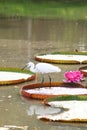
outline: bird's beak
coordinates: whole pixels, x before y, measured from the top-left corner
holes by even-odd
[[[23,70],[27,67],[27,63],[23,68],[20,69]]]

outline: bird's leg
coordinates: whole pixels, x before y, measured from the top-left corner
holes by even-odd
[[[42,74],[42,79],[41,83],[45,82],[44,81],[44,76]]]
[[[51,78],[49,74],[48,75],[50,83],[50,88],[51,86]]]

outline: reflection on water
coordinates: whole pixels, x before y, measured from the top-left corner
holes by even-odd
[[[41,106],[37,105],[39,106],[33,105],[32,104],[29,108],[29,110],[27,110],[28,115],[35,115],[33,114],[40,115],[44,115],[47,114],[45,115],[50,114],[58,114],[61,110],[59,108],[55,108],[39,105]]]
[[[32,23],[32,31],[31,40],[32,42],[35,41],[39,42],[41,45],[41,41],[43,46],[43,41],[46,46],[46,43],[45,42],[49,43],[49,47],[52,46],[52,48],[57,50],[61,49],[63,51],[66,49],[71,50],[76,49],[76,48],[81,50],[85,49],[85,46],[87,42],[87,36],[86,38],[87,32],[87,22],[85,21],[73,21],[57,20],[43,20],[39,19],[41,20],[33,20]],[[86,48],[87,50],[87,45]]]
[[[19,18],[1,18],[0,21],[0,66],[7,67],[23,67],[26,63],[27,62],[31,60],[35,62],[34,57],[35,55],[43,53],[49,53],[57,51],[71,51],[75,49],[77,49],[81,51],[87,51],[87,22],[85,21],[68,21],[57,19],[50,20],[42,19],[31,19],[25,18],[27,19]],[[44,111],[45,109],[41,101],[37,101],[30,99],[28,100],[22,97],[19,92],[22,86],[26,84],[32,83],[37,81],[33,81],[25,83],[16,85],[8,86],[2,86],[0,89],[0,124],[1,126],[6,125],[28,125],[31,130],[62,130],[83,130],[87,129],[87,125],[85,124],[81,125],[80,123],[79,125],[73,124],[68,124],[54,123],[50,122],[48,123],[37,120],[37,115],[38,113],[47,112],[59,112],[59,109],[54,111],[52,108],[48,108]],[[63,75],[65,71],[78,69],[81,65],[58,65],[62,70],[63,71],[59,74],[61,75],[52,74],[52,77],[53,81],[61,81],[64,79]],[[33,115],[34,111],[36,113]],[[38,77],[39,79],[39,74]]]
[[[74,46],[72,47],[79,46],[84,47],[86,45],[87,41],[87,22],[85,21],[80,21],[82,20],[76,21],[68,21],[57,19],[58,20],[53,19],[55,20],[35,19],[24,19],[18,18],[20,19],[12,18],[8,19],[4,18],[2,19],[0,19],[0,39],[20,39],[18,40],[24,39],[22,40],[26,39],[27,41],[27,39],[32,42],[37,42],[41,43],[46,42],[53,42],[57,45],[56,47],[58,48],[63,47],[67,47]]]
[[[9,18],[11,19],[7,18],[1,18],[0,21],[0,39],[27,39],[28,35],[28,20],[25,19],[21,20],[23,19],[19,19]]]

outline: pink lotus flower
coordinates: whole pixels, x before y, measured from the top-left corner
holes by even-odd
[[[79,71],[68,71],[70,72],[65,72],[64,77],[66,78],[66,82],[80,82],[83,78],[83,74]]]

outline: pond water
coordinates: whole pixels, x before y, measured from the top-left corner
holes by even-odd
[[[0,67],[15,67],[22,68],[27,62],[32,61],[36,63],[38,62],[36,61],[35,61],[34,57],[39,54],[44,54],[53,52],[64,51],[75,51],[73,50],[77,49],[80,51],[87,51],[87,21],[70,21],[59,19],[33,19],[25,18],[27,19],[19,18],[0,18]],[[30,99],[27,99],[21,96],[20,91],[23,86],[27,84],[38,82],[40,82],[42,76],[38,75],[37,80],[32,81],[24,83],[14,85],[10,85],[6,86],[4,85],[0,87],[0,126],[9,125],[25,126],[29,126],[28,129],[31,130],[75,130],[86,130],[87,128],[87,124],[75,123],[66,123],[44,122],[37,119],[37,115],[44,113],[55,112],[55,111],[59,112],[60,110],[58,109],[56,110],[43,105],[41,101],[34,100]],[[63,71],[59,74],[51,74],[52,80],[53,81],[63,81],[64,77],[64,72],[70,70],[77,70],[83,64],[73,65],[56,64],[56,66],[59,66],[62,70]],[[45,77],[45,81],[49,81],[47,77]]]

